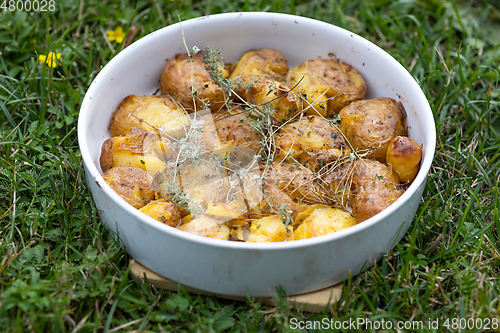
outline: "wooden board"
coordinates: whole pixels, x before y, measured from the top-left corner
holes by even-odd
[[[332,311],[332,305],[340,299],[342,293],[343,283],[317,291],[299,295],[292,296],[288,296],[288,304],[296,309],[308,312],[322,312],[327,306],[329,311]],[[179,283],[165,278],[150,270],[134,260],[130,258],[131,269],[130,273],[132,278],[138,282],[145,283],[145,276],[148,282],[158,288],[173,291],[178,291]],[[221,298],[246,302],[251,301],[245,297],[221,295],[211,293],[182,285],[183,289],[191,293],[209,296],[215,296]],[[270,306],[277,306],[276,300],[271,297],[261,297],[259,298],[254,298],[254,301]]]

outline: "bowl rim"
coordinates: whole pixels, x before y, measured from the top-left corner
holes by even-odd
[[[257,250],[274,251],[305,247],[332,242],[337,239],[349,236],[374,226],[396,211],[406,202],[410,199],[420,186],[424,186],[435,154],[436,134],[435,122],[432,110],[426,97],[422,90],[411,74],[395,59],[387,52],[372,42],[348,30],[330,23],[310,18],[288,14],[265,12],[235,12],[203,16],[176,23],[159,29],[139,39],[113,57],[100,71],[89,86],[80,107],[77,130],[78,134],[78,140],[84,166],[105,194],[116,204],[130,215],[152,228],[190,242],[199,243],[209,246],[243,250]],[[342,33],[361,38],[373,50],[382,54],[391,61],[400,74],[407,76],[408,84],[412,85],[411,89],[416,91],[420,98],[426,101],[424,110],[419,110],[427,119],[428,126],[430,126],[426,140],[430,143],[425,148],[419,171],[414,181],[398,199],[380,213],[364,221],[346,229],[333,233],[308,239],[270,243],[254,243],[220,240],[191,234],[163,224],[136,209],[115,193],[102,177],[91,157],[90,148],[87,143],[84,125],[89,124],[91,97],[97,89],[94,83],[99,80],[133,50],[139,49],[153,38],[161,38],[161,33],[169,30],[176,29],[180,26],[184,28],[204,20],[215,19],[237,19],[243,16],[252,19],[266,17],[270,19],[274,17],[281,19],[293,19],[299,22],[321,24]],[[87,178],[87,182],[93,181]]]

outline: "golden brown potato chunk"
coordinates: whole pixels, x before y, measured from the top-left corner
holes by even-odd
[[[140,208],[139,211],[163,223],[172,227],[176,227],[179,223],[181,216],[179,211],[178,206],[171,202],[163,199],[151,201],[143,207]]]
[[[205,237],[225,240],[229,239],[230,229],[227,225],[221,224],[215,219],[208,217],[204,215],[200,215],[186,224],[181,225],[178,229],[185,231],[189,233]]]
[[[233,200],[228,202],[220,201],[216,203],[211,202],[207,205],[207,210],[203,213],[218,220],[226,222],[231,221],[240,220],[244,218],[244,215],[247,211],[247,207],[243,201]],[[238,221],[234,223],[240,224]]]
[[[404,107],[401,102],[397,102],[391,98],[380,97],[375,99],[356,101],[341,110],[340,114],[341,124],[341,129],[352,146],[359,153],[368,153],[367,157],[375,158],[381,162],[385,162],[387,149],[391,141],[397,136],[406,136],[407,132],[403,123],[406,113]]]
[[[251,104],[256,105],[261,108],[266,104],[270,104],[273,110],[273,118],[277,121],[281,122],[295,116],[301,110],[298,97],[290,89],[284,82],[284,76],[289,68],[285,58],[278,51],[270,49],[257,49],[246,52],[239,60],[230,76],[231,79],[239,78],[245,83],[252,81],[256,82],[248,90],[245,85],[240,89],[236,89],[236,94],[244,100]]]
[[[272,118],[279,122],[283,122],[296,116],[301,110],[299,99],[290,89],[286,84],[276,81],[266,79],[261,82],[255,83],[250,90],[244,91],[239,95],[250,104],[258,106],[261,111],[256,111],[255,114],[263,116],[266,105],[269,104],[272,109]]]
[[[206,99],[210,104],[210,109],[213,111],[219,110],[225,104],[227,97],[221,88],[216,84],[212,82],[212,79],[204,64],[201,52],[193,56],[191,61],[187,53],[182,54],[178,54],[172,59],[168,60],[164,69],[161,75],[161,92],[164,94],[169,94],[181,103],[190,112],[195,111],[195,104],[197,110],[205,109],[202,100]],[[224,77],[229,77],[229,72],[225,67],[221,67],[220,69]],[[196,90],[196,94],[193,98],[192,86]]]
[[[278,51],[271,49],[256,49],[247,51],[243,54],[234,68],[230,76],[231,80],[239,76],[244,82],[251,80],[264,79],[266,78],[274,80],[283,81],[286,74],[289,68],[288,64],[284,56]]]
[[[264,217],[256,220],[251,223],[250,229],[250,233],[247,242],[281,242],[287,239],[287,230],[283,222],[278,215],[272,215],[270,216]]]
[[[114,166],[123,165],[137,166],[147,171],[152,175],[159,171],[164,169],[165,165],[164,161],[172,156],[174,152],[172,144],[166,137],[158,137],[157,135],[139,128],[134,127],[127,135],[111,138],[105,141],[102,146],[100,159],[101,169],[105,172]]]
[[[404,191],[398,187],[399,183],[397,175],[387,166],[375,160],[365,159],[360,159],[355,162],[353,180],[353,198],[352,207],[353,215],[358,223],[363,221],[377,214],[386,208],[400,197]]]
[[[333,233],[355,225],[357,220],[349,213],[332,207],[321,205],[317,205],[298,227],[294,233],[294,238],[295,240],[311,238]]]
[[[102,175],[103,179],[107,182],[114,191],[130,204],[137,209],[141,208],[154,198],[154,192],[151,187],[152,177],[149,173],[138,167],[132,166],[117,166],[108,170]]]
[[[219,150],[223,147],[217,134],[217,130],[214,117],[210,110],[204,110],[194,113],[190,113],[191,120],[191,124],[190,133],[186,136],[190,136],[188,139],[188,143],[194,144],[199,143],[207,153]],[[181,145],[181,149],[184,149]]]
[[[186,129],[189,125],[189,118],[184,110],[178,106],[176,102],[171,98],[167,96],[160,96],[148,95],[144,96],[128,95],[121,103],[117,110],[113,115],[111,121],[110,130],[112,136],[126,135],[133,127],[141,128],[153,132],[159,130],[161,135],[178,138],[184,135]]]
[[[415,178],[419,170],[422,153],[420,146],[414,141],[408,137],[400,136],[394,138],[389,145],[386,156],[387,163],[395,172],[401,182],[412,182]]]
[[[114,166],[113,158],[113,154],[114,138],[110,138],[103,142],[101,149],[100,161],[100,165],[103,172],[105,172],[110,169]]]
[[[293,199],[278,186],[279,181],[277,180],[276,175],[272,170],[266,170],[264,166],[261,166],[257,171],[252,173],[250,177],[243,182],[244,194],[248,204],[251,209],[251,213],[258,217],[266,216],[282,212],[287,211],[293,219],[295,219],[297,212],[296,204]]]
[[[270,171],[267,176],[266,183],[269,187],[274,183],[278,188],[278,189],[289,195],[295,202],[314,203],[320,203],[324,202],[324,190],[316,183],[317,176],[307,168],[293,163],[283,163],[279,164],[275,163],[274,167]]]
[[[253,212],[258,216],[280,213],[284,208],[294,220],[296,216],[296,204],[288,194],[281,190],[276,186],[266,181],[263,186],[263,196],[261,197],[261,201],[259,205],[254,207]]]
[[[259,150],[259,140],[261,136],[252,124],[253,120],[243,108],[233,108],[233,109],[218,113],[215,117],[215,125],[217,129],[217,134],[222,142],[228,142],[239,147],[244,146],[254,150],[256,154]]]
[[[325,119],[318,116],[306,116],[295,122],[286,125],[281,129],[277,135],[276,144],[279,150],[276,156],[279,159],[296,160],[303,164],[305,163],[311,170],[316,171],[320,170],[324,166],[336,161],[340,158],[345,157],[349,154],[350,150],[342,134],[336,126]]]
[[[301,96],[302,106],[306,113],[311,115],[318,114],[325,116],[331,116],[338,113],[345,106],[352,102],[363,98],[366,92],[366,83],[358,71],[350,65],[344,62],[332,59],[316,58],[304,62],[289,72],[286,77],[286,82],[288,86],[293,87],[293,91],[299,96]]]
[[[334,206],[345,210],[350,204],[352,200],[352,195],[351,188],[354,169],[353,164],[348,160],[343,162],[343,163],[328,170],[321,176],[320,182],[322,186],[327,191],[325,197],[328,198],[328,203]]]

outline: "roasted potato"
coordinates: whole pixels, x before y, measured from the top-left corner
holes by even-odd
[[[353,186],[352,191],[353,193],[352,208],[353,215],[358,223],[363,221],[377,214],[386,208],[400,197],[404,191],[399,188],[399,180],[396,174],[387,166],[375,160],[367,159],[360,159],[355,162],[352,183]]]
[[[138,209],[146,205],[149,201],[153,200],[155,194],[151,187],[152,177],[149,173],[139,167],[131,166],[114,166],[102,175],[103,179],[107,182],[114,191],[135,208]]]
[[[178,138],[184,136],[187,128],[189,126],[190,120],[186,112],[170,97],[149,95],[143,96],[129,95],[122,101],[117,110],[113,115],[111,121],[110,130],[113,137],[121,135],[125,135],[134,127],[140,128],[167,136],[167,138]]]
[[[248,242],[281,242],[287,239],[287,230],[283,222],[278,215],[272,215],[270,216],[264,217],[256,220],[251,223],[250,229],[250,233],[248,238]]]
[[[226,240],[229,238],[230,231],[229,227],[223,224],[219,224],[219,221],[204,215],[200,215],[186,224],[181,225],[178,229],[193,234],[205,237]]]
[[[143,213],[163,223],[172,227],[177,227],[180,221],[181,216],[177,205],[169,201],[162,199],[157,200],[153,200],[138,210]]]
[[[204,214],[214,218],[220,221],[240,220],[244,218],[244,214],[248,211],[244,201],[234,200],[228,202],[220,201],[216,203],[212,202],[208,204],[207,209]]]
[[[382,97],[373,99],[357,101],[352,103],[344,108],[340,111],[341,129],[352,146],[355,149],[360,153],[367,153],[366,157],[374,158],[381,162],[385,163],[387,149],[391,141],[397,136],[406,136],[407,132],[403,123],[406,113],[404,107],[401,102],[397,102],[391,98]]]
[[[279,149],[275,157],[279,159],[296,160],[301,163],[306,165],[313,171],[317,171],[326,165],[334,163],[339,159],[349,155],[350,149],[343,136],[336,125],[321,117],[317,116],[306,116],[295,122],[286,125],[282,127],[277,135],[276,145]]]
[[[344,107],[353,101],[359,100],[363,98],[367,90],[365,81],[357,70],[347,63],[338,60],[319,58],[315,58],[304,62],[290,71],[286,76],[286,82],[289,87],[293,87],[293,91],[299,96],[301,96],[302,106],[306,113],[310,115],[318,114],[330,117],[336,114]]]
[[[187,53],[178,54],[172,59],[168,60],[161,75],[160,85],[162,94],[169,94],[177,100],[190,112],[196,110],[205,109],[204,100],[210,104],[210,108],[213,112],[223,107],[228,98],[220,87],[216,84],[212,82],[212,79],[204,64],[202,53],[200,52],[192,56],[192,61]],[[221,67],[220,70],[224,77],[229,77],[229,72],[226,67]],[[191,88],[192,86],[196,91],[195,93]]]
[[[259,215],[268,215],[286,211],[292,220],[296,219],[298,211],[298,204],[307,203],[319,203],[328,202],[327,193],[317,181],[317,176],[307,168],[293,163],[280,163],[276,162],[271,169],[264,173],[262,185],[263,193],[260,204],[252,211]]]
[[[401,182],[412,182],[416,176],[418,172],[422,155],[421,147],[414,141],[408,137],[398,136],[391,141],[387,150],[386,157],[387,164],[394,170]]]
[[[252,80],[263,79],[268,79],[280,81],[284,81],[285,76],[289,68],[287,61],[281,53],[272,49],[254,49],[248,51],[243,54],[237,63],[236,63],[230,76],[230,79],[239,78],[245,82]]]
[[[137,166],[147,171],[152,175],[159,171],[164,169],[166,165],[164,161],[172,156],[174,152],[172,144],[166,137],[158,137],[157,135],[139,128],[134,127],[127,135],[111,138],[105,141],[101,149],[100,163],[101,168],[104,172],[114,166],[125,165]]]
[[[259,117],[264,116],[266,107],[268,104],[272,111],[269,115],[276,121],[280,123],[295,117],[301,110],[299,99],[293,91],[284,83],[273,80],[265,79],[258,82],[249,90],[241,92],[240,95],[247,103],[257,106],[256,110],[263,110],[253,112]]]
[[[269,188],[274,186],[289,196],[293,200],[298,203],[319,203],[324,202],[324,190],[317,182],[317,176],[308,169],[300,165],[293,163],[275,163],[273,167],[266,176],[266,180],[264,184],[264,188]]]
[[[342,230],[355,225],[357,220],[349,213],[335,208],[327,206],[321,205],[315,208],[303,221],[294,232],[294,238],[295,240],[311,238],[328,234]]]
[[[261,216],[279,213],[281,211],[285,210],[291,217],[293,219],[295,218],[297,213],[296,208],[296,204],[288,194],[278,188],[278,186],[266,181],[263,186],[263,196],[259,196],[261,200],[259,204],[253,207],[252,212],[257,216]]]
[[[268,49],[257,49],[246,52],[239,60],[230,76],[231,79],[239,78],[244,83],[242,87],[235,90],[236,94],[248,103],[261,108],[268,103],[272,106],[272,116],[276,121],[281,122],[291,118],[301,111],[298,97],[291,90],[284,82],[284,77],[288,69],[288,65],[285,58],[276,50]],[[263,116],[262,112],[254,112],[259,116]]]
[[[189,142],[193,144],[198,144],[202,146],[205,152],[209,153],[217,151],[223,148],[223,146],[219,138],[216,134],[217,130],[212,113],[208,110],[205,110],[190,114],[191,120],[191,126],[188,134],[189,138]]]
[[[309,217],[314,210],[318,208],[325,207],[325,205],[321,204],[301,204],[297,205],[297,216],[294,221],[293,226],[297,226],[303,223],[305,219]]]
[[[223,240],[228,240],[230,235],[231,229],[231,228],[224,224],[219,224],[219,229],[217,233],[213,238]]]
[[[326,193],[325,197],[330,205],[346,210],[352,200],[352,195],[351,188],[354,168],[352,163],[348,160],[331,168],[321,175],[319,182],[320,182]]]
[[[210,204],[215,205],[219,202],[224,202],[228,200],[236,200],[244,202],[243,196],[240,192],[239,181],[235,176],[228,174],[224,168],[221,168],[216,164],[209,160],[197,162],[188,162],[178,167],[181,185],[184,192],[188,194],[190,198],[201,204],[206,208]]]
[[[253,125],[253,119],[249,116],[248,111],[246,111],[242,108],[237,107],[216,114],[214,122],[217,129],[217,133],[221,141],[225,143],[229,143],[235,146],[242,147],[242,146],[250,148],[255,152],[254,155],[259,151],[259,141],[262,135],[256,129]]]

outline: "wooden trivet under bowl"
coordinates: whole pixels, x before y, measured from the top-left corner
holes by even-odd
[[[295,309],[314,313],[321,312],[328,306],[330,312],[332,309],[332,305],[340,299],[342,292],[343,284],[341,283],[330,287],[309,293],[292,296],[287,297],[289,305]],[[131,258],[130,260],[131,268],[130,273],[132,278],[137,282],[144,283],[146,277],[148,282],[155,287],[172,291],[178,291],[178,283],[161,276],[145,267],[138,262]],[[183,289],[191,293],[209,296],[215,296],[220,298],[240,301],[245,302],[249,302],[248,298],[244,297],[221,295],[207,292],[193,288],[181,285]],[[271,297],[258,297],[253,300],[264,305],[273,306],[277,306],[276,300]]]

